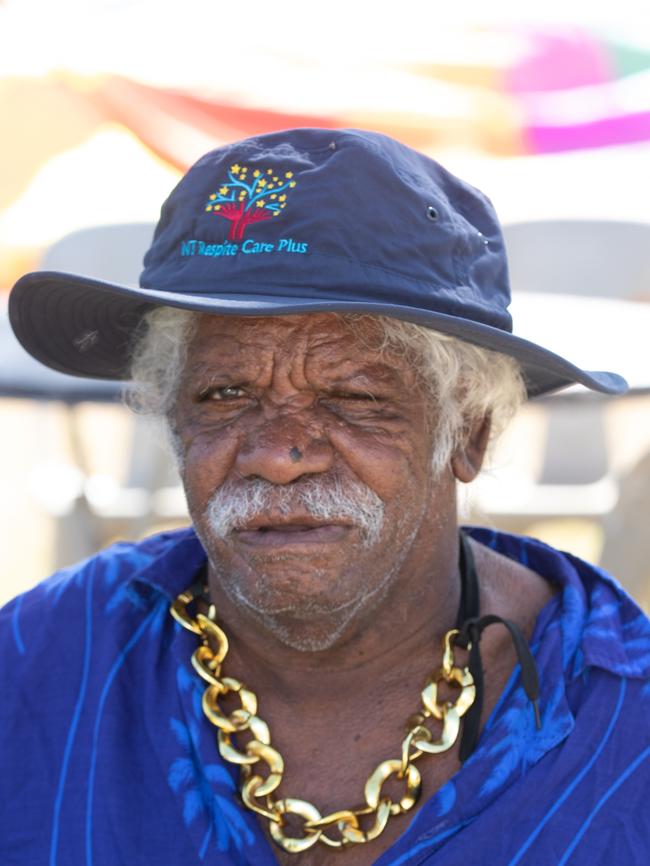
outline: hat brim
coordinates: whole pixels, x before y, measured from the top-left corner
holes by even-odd
[[[19,341],[30,354],[49,367],[70,375],[100,379],[127,380],[134,333],[143,315],[155,306],[166,306],[220,315],[259,316],[332,312],[383,315],[419,324],[477,345],[515,358],[522,367],[529,397],[539,396],[576,384],[604,394],[622,394],[629,388],[625,379],[615,373],[583,370],[562,357],[534,343],[502,330],[470,320],[430,310],[385,302],[358,301],[338,298],[313,300],[298,297],[231,292],[223,285],[218,292],[196,294],[153,290],[114,284],[60,272],[39,271],[25,275],[14,286],[9,299],[9,314],[12,327]]]

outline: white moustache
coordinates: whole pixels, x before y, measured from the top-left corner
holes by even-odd
[[[361,482],[350,480],[343,482],[337,478],[322,476],[299,480],[289,485],[277,485],[262,479],[238,482],[227,482],[216,490],[208,502],[206,517],[211,530],[220,538],[225,538],[231,531],[243,528],[257,518],[274,514],[286,516],[296,512],[306,513],[317,520],[325,522],[348,522],[359,528],[364,544],[370,547],[378,539],[384,520],[384,504],[374,491]]]

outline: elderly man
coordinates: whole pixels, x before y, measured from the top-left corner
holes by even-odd
[[[427,158],[377,133],[306,129],[267,135],[213,151],[193,166],[165,204],[139,288],[108,285],[73,275],[41,273],[25,276],[11,293],[11,323],[27,350],[53,368],[76,375],[133,379],[132,403],[165,419],[178,460],[193,527],[114,547],[57,575],[8,605],[2,616],[2,736],[1,864],[255,864],[508,864],[646,864],[650,855],[649,788],[650,626],[612,578],[578,560],[535,541],[457,525],[456,486],[476,478],[488,447],[522,399],[577,383],[605,393],[621,393],[626,384],[614,374],[587,372],[511,333],[506,263],[497,221],[487,199]]]

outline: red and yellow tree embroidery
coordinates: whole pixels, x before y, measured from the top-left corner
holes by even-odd
[[[231,222],[227,241],[241,241],[247,226],[279,215],[286,205],[287,191],[295,187],[296,183],[293,179],[293,172],[287,171],[282,175],[271,168],[267,169],[256,168],[251,170],[245,165],[233,164],[228,171],[228,180],[219,187],[218,191],[210,195],[205,210],[223,217]]]

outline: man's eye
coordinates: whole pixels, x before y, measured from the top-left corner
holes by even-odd
[[[237,385],[225,385],[227,386],[214,387],[208,390],[205,395],[205,398],[216,401],[223,401],[237,399],[246,396],[245,390],[241,387]]]
[[[331,395],[337,399],[359,402],[376,402],[377,398],[369,392],[349,392],[339,392]]]

